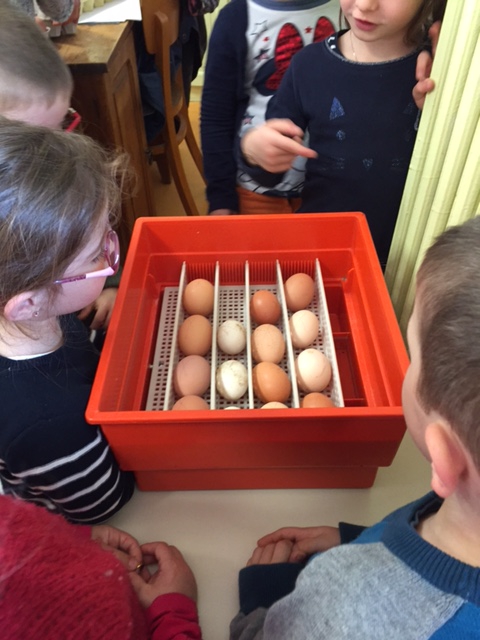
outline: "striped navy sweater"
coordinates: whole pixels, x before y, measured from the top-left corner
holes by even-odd
[[[62,318],[64,345],[54,352],[40,357],[17,361],[0,357],[0,477],[5,493],[46,507],[52,511],[60,513],[69,521],[94,524],[104,521],[118,511],[133,496],[134,478],[130,472],[121,471],[100,429],[87,423],[84,416],[99,358],[98,352],[88,339],[88,331],[74,315]]]

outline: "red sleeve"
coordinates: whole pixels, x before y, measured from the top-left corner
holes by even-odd
[[[92,533],[92,526],[87,525],[83,525],[76,524],[72,525],[74,526],[78,534],[79,535],[86,538],[91,539]]]
[[[183,594],[171,593],[157,597],[149,608],[145,612],[151,635],[152,640],[202,640],[201,630],[199,625],[198,614],[195,602]]]

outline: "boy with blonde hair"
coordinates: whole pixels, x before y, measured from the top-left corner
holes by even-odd
[[[293,591],[281,600],[279,585],[282,569],[292,582],[292,563],[344,541],[345,530],[319,527],[281,529],[261,539],[240,579],[241,611],[231,625],[231,639],[297,640],[326,638],[330,640],[364,638],[384,640],[478,638],[480,628],[480,227],[479,216],[461,225],[451,228],[441,235],[428,251],[418,272],[415,306],[407,331],[411,362],[403,384],[402,401],[407,427],[417,446],[430,463],[432,493],[394,512],[382,521],[366,529],[351,543],[338,546],[314,557],[300,573]]]

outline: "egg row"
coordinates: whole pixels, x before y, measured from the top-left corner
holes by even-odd
[[[213,331],[210,321],[202,315],[196,314],[187,317],[179,327],[177,340],[179,348],[183,355],[206,355],[212,347]],[[272,324],[261,324],[254,329],[251,338],[252,356],[256,362],[269,361],[277,363],[281,361],[285,353],[285,339],[280,329]],[[304,309],[294,313],[289,320],[289,330],[293,348],[303,349],[311,345],[319,335],[319,320],[313,312]],[[217,329],[217,343],[222,352],[229,355],[237,355],[243,352],[246,346],[246,329],[242,323],[234,319],[227,319]]]
[[[172,410],[207,410],[211,408],[202,397],[194,395],[183,396],[173,404]],[[323,393],[313,392],[308,394],[302,399],[301,408],[326,408],[335,406],[329,397]],[[286,409],[290,408],[286,404],[276,401],[264,403],[259,409]],[[238,406],[231,405],[224,408],[226,409],[240,409]]]
[[[285,402],[289,399],[292,389],[291,382],[286,372],[277,364],[270,361],[261,361],[252,368],[252,386],[255,397],[265,403],[270,402]],[[206,359],[198,355],[190,355],[178,361],[173,373],[173,383],[176,396],[181,397],[190,395],[201,396],[209,389],[211,377],[211,366]],[[324,354],[316,349],[310,348],[300,352],[295,361],[295,376],[298,387],[306,393],[323,391],[330,383],[332,372],[331,364]],[[227,360],[219,365],[216,370],[215,383],[217,392],[225,399],[229,401],[236,401],[243,397],[247,391],[249,384],[247,367],[241,362],[237,360]]]
[[[182,302],[185,312],[190,315],[198,314],[207,317],[212,313],[214,306],[214,285],[206,279],[197,278],[186,284],[182,298]],[[307,273],[296,273],[289,277],[284,284],[285,299],[287,308],[293,312],[307,308],[312,301],[315,293],[315,282]],[[281,313],[281,307],[279,301],[271,291],[261,290],[255,293],[250,302],[250,310],[253,320],[259,324],[267,323],[274,324],[279,320]]]

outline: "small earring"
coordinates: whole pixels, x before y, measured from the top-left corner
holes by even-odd
[[[39,312],[38,310],[34,312],[33,315],[34,317],[38,317],[39,316]]]

